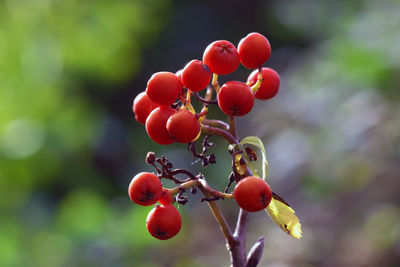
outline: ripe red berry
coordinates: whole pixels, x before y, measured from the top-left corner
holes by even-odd
[[[212,73],[215,73],[220,75],[224,75],[229,74],[236,70],[240,64],[239,57],[237,50],[233,44],[228,41],[223,40],[219,40],[209,44],[204,52],[203,57],[203,63],[207,65],[210,69]]]
[[[241,64],[250,69],[258,68],[268,60],[271,54],[271,47],[268,39],[264,36],[258,33],[254,32],[247,35],[246,37],[242,38],[238,45],[238,52]]]
[[[131,182],[129,186],[128,191],[130,197],[133,202],[140,205],[147,206],[151,205],[155,203],[160,199],[162,192],[162,185],[158,177],[152,173],[145,172],[141,172],[134,177]]]
[[[178,142],[183,143],[187,143],[193,141],[198,135],[200,131],[200,124],[194,115],[190,111],[186,110],[179,110],[171,116],[168,120],[166,125],[168,133],[172,138]]]
[[[182,75],[183,69],[179,69],[181,70],[178,70],[175,74],[181,81],[182,83]]]
[[[137,95],[134,101],[132,109],[135,115],[135,119],[140,123],[144,124],[147,118],[151,111],[158,107],[159,106],[152,102],[146,94],[146,92],[141,92],[141,93]]]
[[[150,234],[154,237],[161,240],[165,240],[173,237],[180,231],[182,223],[180,214],[178,210],[174,206],[170,205],[158,205],[153,209],[151,210],[147,217],[146,226]]]
[[[167,205],[172,203],[172,199],[173,200],[171,195],[169,189],[164,188],[162,192],[161,196],[159,200],[160,203],[164,205]]]
[[[207,65],[205,65],[199,60],[192,60],[187,64],[183,70],[182,75],[182,81],[184,86],[190,90],[196,92],[200,91],[205,88],[207,87],[211,80],[212,74],[210,70]]]
[[[236,81],[231,81],[226,83],[222,86],[218,95],[218,104],[220,108],[225,114],[233,116],[243,116],[250,112],[253,106],[254,102],[254,97],[250,87],[244,83]]]
[[[169,72],[158,72],[153,74],[149,81],[148,80],[146,92],[149,98],[155,103],[161,106],[169,106],[173,104],[177,99],[181,91],[183,86],[181,81],[178,76],[173,73]]]
[[[278,93],[280,84],[280,77],[278,73],[272,69],[264,67],[262,70],[263,80],[259,88],[256,92],[254,96],[259,99],[264,100],[269,99],[273,97]],[[251,87],[252,86],[257,82],[258,70],[254,70],[249,76],[247,80]]]
[[[272,196],[272,192],[269,186],[263,179],[256,177],[252,176],[248,176],[238,182],[234,190],[233,194],[236,201],[239,206],[243,209],[248,211],[253,212],[259,211],[265,209],[269,204],[271,200]]]
[[[151,112],[148,117],[146,121],[145,126],[147,133],[152,140],[159,144],[166,145],[173,143],[174,141],[169,134],[166,128],[167,122],[170,116],[177,111],[173,109],[168,107],[158,107]]]

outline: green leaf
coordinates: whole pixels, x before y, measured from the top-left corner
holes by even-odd
[[[265,150],[263,143],[260,138],[253,136],[248,136],[243,139],[240,143],[242,146],[245,145],[251,145],[256,147],[261,151],[262,155],[262,178],[265,180],[267,176],[268,172],[268,163]],[[251,163],[248,156],[245,152],[245,157],[247,162],[249,163],[250,167],[254,173],[254,175],[260,176],[257,171],[256,168],[252,162]]]
[[[298,218],[295,214],[295,211],[290,207],[288,203],[279,196],[277,194],[273,193],[271,201],[267,207],[266,211],[272,220],[284,231],[296,239],[300,239],[302,235],[301,225]]]

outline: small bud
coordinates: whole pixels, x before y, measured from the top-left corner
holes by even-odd
[[[148,152],[146,158],[146,164],[151,165],[153,165],[155,162],[156,156],[155,158],[155,153],[153,152]]]

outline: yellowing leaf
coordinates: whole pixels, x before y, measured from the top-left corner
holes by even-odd
[[[261,150],[262,156],[262,171],[263,173],[262,178],[265,180],[267,176],[268,170],[268,163],[265,150],[263,143],[260,138],[253,136],[248,136],[243,139],[240,143],[242,146],[247,144],[248,145],[252,145],[256,147]],[[251,166],[252,170],[254,173],[254,175],[259,176],[254,166],[249,160],[248,156],[246,154],[246,159],[250,166]]]
[[[301,225],[296,215],[294,210],[280,197],[274,193],[273,194],[271,201],[266,210],[271,219],[284,231],[293,237],[297,239],[301,238],[302,234]]]
[[[234,157],[234,163],[236,167],[236,170],[239,175],[244,175],[246,173],[247,169],[246,170],[246,165],[241,164],[241,160],[243,156],[242,154],[236,154]]]
[[[239,175],[243,175],[247,172],[247,168],[246,164],[248,164],[247,161],[247,160],[243,153],[244,149],[243,149],[242,145],[238,144],[230,144],[228,148],[228,149],[233,156],[234,154],[234,166],[236,167],[236,171]]]

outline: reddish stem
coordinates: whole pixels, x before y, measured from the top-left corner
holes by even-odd
[[[229,129],[229,125],[226,122],[218,120],[214,120],[204,119],[202,123],[206,125],[208,125],[214,127],[220,128],[224,130],[228,130]]]
[[[230,133],[227,131],[219,128],[213,127],[206,125],[203,124],[202,127],[202,133],[206,134],[207,135],[215,135],[223,137],[226,141],[227,140],[229,144],[238,144],[239,142],[239,140]]]

